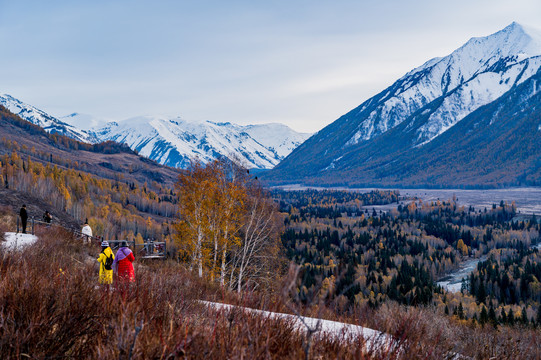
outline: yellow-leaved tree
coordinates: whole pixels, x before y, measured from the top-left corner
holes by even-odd
[[[197,268],[199,277],[203,277],[203,264],[208,253],[208,237],[205,236],[209,227],[207,213],[212,201],[211,190],[213,186],[211,176],[210,168],[206,167],[199,161],[192,161],[187,169],[180,174],[177,186],[179,201],[179,213],[180,221],[176,226],[178,237],[179,248],[190,260],[189,269]]]
[[[194,160],[186,170],[181,173],[177,186],[179,205],[179,220],[174,226],[176,232],[174,236],[181,253],[180,258],[188,262],[190,270],[197,269],[200,278],[205,274],[212,280],[219,279],[220,285],[227,285],[240,291],[244,286],[257,286],[266,276],[270,276],[269,264],[275,261],[278,255],[279,243],[277,212],[274,203],[265,193],[256,180],[251,178],[248,171],[236,162],[228,159],[220,159],[206,165]]]

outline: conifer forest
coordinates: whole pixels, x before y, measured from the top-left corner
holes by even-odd
[[[457,205],[456,199],[426,203],[416,199],[406,200],[401,198],[398,191],[375,191],[364,193],[326,190],[322,191],[308,190],[291,192],[275,190],[272,194],[279,203],[286,227],[281,239],[287,258],[301,267],[297,283],[297,295],[300,302],[307,304],[324,302],[341,314],[356,305],[365,305],[375,308],[389,300],[408,305],[434,306],[441,312],[465,321],[497,324],[512,324],[516,322],[533,326],[541,325],[541,257],[536,246],[540,241],[540,225],[535,216],[527,220],[514,220],[517,215],[515,205],[501,202],[487,209],[479,209]],[[460,264],[470,258],[481,259],[478,266],[462,284],[460,293],[449,292],[437,284],[439,279],[459,268]],[[377,205],[396,204],[383,210],[376,210]]]

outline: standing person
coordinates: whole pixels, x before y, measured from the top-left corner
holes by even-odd
[[[134,282],[135,280],[134,270],[132,262],[135,260],[133,253],[129,248],[126,241],[121,242],[121,246],[117,252],[114,261],[113,268],[117,275],[119,281],[124,282]]]
[[[20,214],[22,225],[22,233],[26,234],[26,230],[28,215],[25,204],[23,204],[21,209],[20,210]]]
[[[99,256],[97,260],[100,264],[99,275],[99,283],[102,284],[108,285],[112,284],[113,280],[113,271],[112,266],[114,262],[115,257],[109,245],[108,241],[104,240],[101,244],[102,249]]]
[[[91,243],[91,238],[93,235],[92,230],[88,223],[88,219],[86,219],[83,227],[81,231],[81,232],[83,235],[83,242],[84,244]]]

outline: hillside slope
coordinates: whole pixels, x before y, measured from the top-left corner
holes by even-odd
[[[22,204],[27,204],[29,215],[40,219],[46,209],[53,215],[53,221],[67,227],[78,229],[87,218],[96,235],[111,239],[153,238],[160,241],[170,238],[170,224],[176,215],[176,195],[173,189],[180,171],[163,166],[137,154],[126,146],[111,142],[96,144],[82,143],[62,135],[48,133],[40,127],[22,119],[0,106],[0,193],[0,207],[8,207],[13,214],[17,213]]]
[[[104,178],[113,179],[123,178],[127,181],[136,181],[142,183],[155,181],[172,187],[176,181],[179,174],[178,170],[160,165],[137,154],[125,145],[111,143],[89,144],[76,141],[66,137],[48,133],[39,126],[26,122],[0,105],[0,155],[9,153],[12,149],[6,146],[6,141],[16,142],[18,146],[18,151],[25,155],[33,156],[38,159],[58,165],[71,164],[71,168],[81,170]]]

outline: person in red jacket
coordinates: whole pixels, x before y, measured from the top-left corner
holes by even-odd
[[[133,253],[127,245],[127,242],[123,241],[114,259],[113,266],[114,273],[118,275],[118,280],[122,282],[134,282],[135,280],[134,268],[132,263],[135,259]]]

